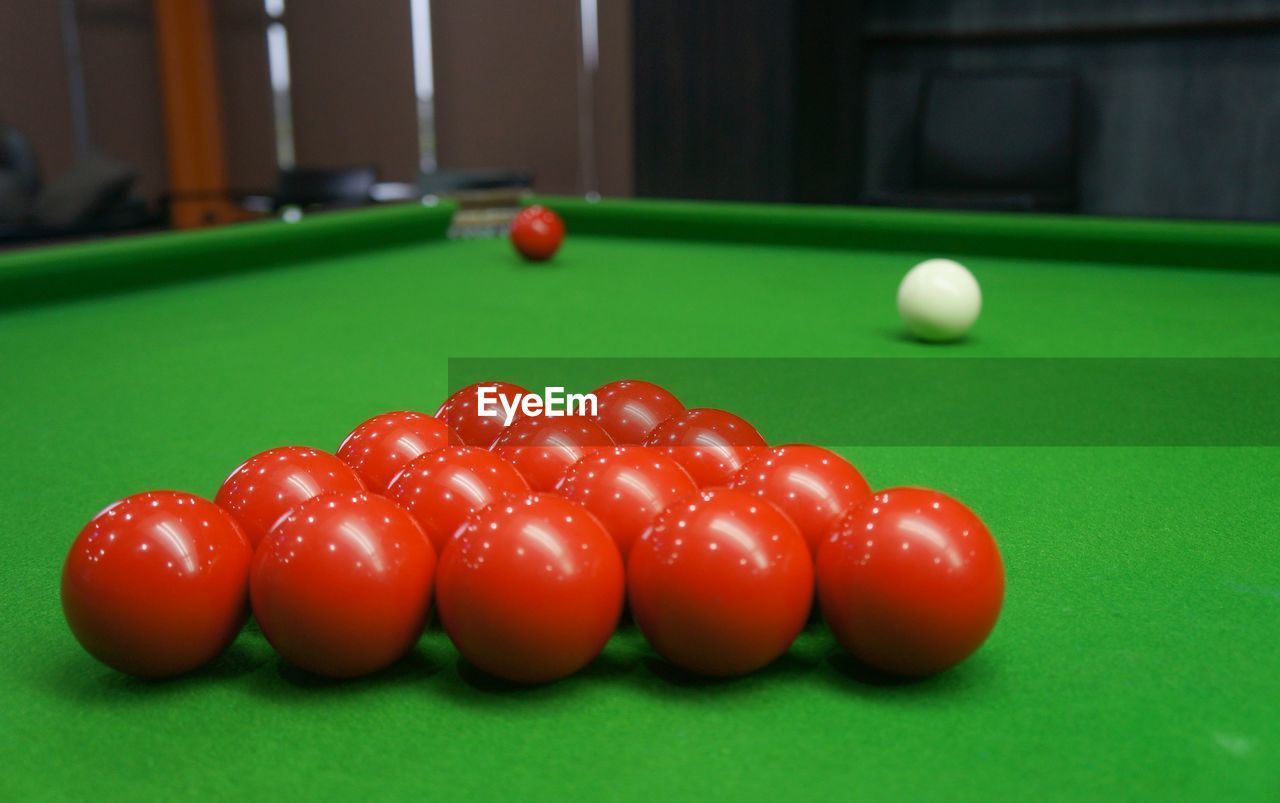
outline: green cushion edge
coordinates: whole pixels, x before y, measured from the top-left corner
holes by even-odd
[[[0,255],[0,309],[47,302],[289,264],[308,259],[317,259],[444,238],[455,209],[449,202],[430,206],[414,203],[306,216],[295,222],[263,220],[194,231],[125,236],[82,243],[37,248]]]
[[[593,201],[575,197],[533,196],[526,203],[542,203],[562,214],[570,234],[647,237],[909,252],[1149,265],[1156,267],[1198,267],[1261,271],[1280,270],[1280,225],[1262,223],[1135,219],[995,213],[626,199]]]

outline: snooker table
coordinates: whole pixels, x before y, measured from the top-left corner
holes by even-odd
[[[222,658],[199,672],[168,682],[140,682],[98,665],[71,638],[58,603],[60,565],[79,527],[113,499],[151,488],[178,488],[211,497],[225,475],[252,452],[296,442],[332,450],[353,425],[385,409],[433,409],[459,382],[450,359],[566,358],[682,360],[757,379],[753,393],[713,399],[714,378],[686,403],[730,408],[756,422],[770,442],[786,439],[799,399],[766,371],[803,357],[836,372],[922,359],[946,364],[1135,365],[1161,360],[1273,376],[1280,343],[1280,230],[1268,225],[1041,218],[1008,215],[547,198],[565,217],[569,239],[552,263],[522,264],[504,240],[448,238],[451,206],[416,204],[0,254],[0,510],[2,621],[0,657],[0,799],[311,797],[797,799],[1280,799],[1280,464],[1272,383],[1253,389],[1261,401],[1187,437],[999,437],[1010,416],[994,415],[965,437],[865,438],[841,423],[826,444],[849,457],[876,487],[915,483],[944,490],[975,508],[1000,543],[1008,582],[1003,614],[987,644],[961,666],[922,682],[895,682],[849,665],[817,621],[774,666],[735,681],[703,682],[670,670],[625,623],[596,663],[553,685],[523,689],[491,681],[463,664],[436,625],[408,658],[380,675],[346,684],[320,681],[280,663],[252,622]],[[938,348],[901,336],[892,297],[905,269],[930,255],[962,259],[983,283],[985,312],[968,339]],[[964,401],[963,387],[902,403],[921,417]],[[1137,422],[1149,392],[1133,381],[1108,403]]]

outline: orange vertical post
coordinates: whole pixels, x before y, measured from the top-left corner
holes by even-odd
[[[217,78],[211,10],[208,0],[153,0],[158,64],[163,101],[172,219],[177,228],[191,228],[231,221],[241,217],[227,196],[226,161],[221,102]]]

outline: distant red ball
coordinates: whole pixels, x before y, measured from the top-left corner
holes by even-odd
[[[121,672],[148,678],[170,677],[194,670],[216,657],[232,642],[248,616],[248,582],[252,548],[230,514],[205,499],[176,491],[156,491],[132,495],[105,508],[82,529],[66,557],[61,582],[61,601],[67,621],[78,642],[99,661]]]
[[[685,467],[700,487],[724,486],[728,484],[739,470],[753,457],[766,446],[765,440],[750,423],[731,413],[713,408],[691,408],[672,416],[653,430],[645,440],[645,445],[652,447],[671,457]]]
[[[369,490],[378,493],[385,493],[396,475],[410,462],[421,455],[449,445],[449,428],[443,421],[418,412],[408,411],[382,413],[367,420],[354,429],[342,442],[336,455],[357,471]]]
[[[556,495],[535,494],[494,504],[479,511],[445,549],[438,572],[437,599],[441,624],[465,660],[493,676],[521,683],[543,683],[566,677],[591,662],[602,650],[616,628],[623,604],[624,572],[622,559],[604,527],[585,509]]]
[[[478,389],[482,387],[493,388],[493,398],[502,397],[513,405],[517,396],[523,396],[529,392],[523,387],[503,381],[485,381],[469,385],[450,395],[435,413],[435,418],[444,421],[460,440],[460,445],[475,446],[488,449],[505,427],[505,420],[499,406],[499,414],[495,416],[481,415],[478,408]]]
[[[769,448],[756,455],[734,477],[731,485],[772,502],[797,524],[815,558],[821,544],[837,521],[851,509],[870,498],[871,490],[861,473],[848,461],[831,451],[813,445],[798,444]]]
[[[801,533],[783,513],[769,503],[738,489],[704,489],[694,496],[667,509],[633,546],[628,559],[628,597],[633,619],[656,651],[669,661],[692,672],[712,676],[735,676],[759,669],[783,655],[805,625],[813,599],[813,563]]]
[[[984,523],[967,506],[940,492],[919,488],[892,488],[878,493],[844,517],[820,549],[817,561],[818,593],[823,616],[840,645],[860,662],[886,672],[904,676],[925,676],[940,672],[964,660],[984,642],[997,621],[1004,595],[1004,570],[996,543]]]
[[[649,433],[665,420],[685,410],[684,405],[671,393],[658,385],[640,380],[618,380],[599,387],[593,393],[597,400],[597,413],[594,418],[618,444],[642,444]]]
[[[296,506],[316,496],[327,493],[357,493],[366,489],[357,472],[336,456],[317,449],[292,446],[271,449],[250,457],[230,474],[218,490],[214,502],[231,513],[252,545],[256,548],[274,524]]]
[[[549,259],[556,253],[564,239],[565,229],[562,219],[553,211],[538,204],[522,209],[515,217],[511,225],[510,234],[511,241],[518,252],[528,261],[541,261]]]
[[[566,470],[581,458],[614,445],[608,434],[590,418],[579,416],[565,416],[549,417],[540,415],[518,417],[494,442],[491,451],[516,467],[535,492],[552,492]]]
[[[328,677],[347,678],[375,673],[405,655],[416,644],[428,617],[436,559],[429,540],[408,513],[386,497],[360,493],[321,495],[297,507],[273,529],[254,555],[250,579],[252,609],[264,635],[282,657],[302,669]]]
[[[412,515],[430,539],[438,555],[442,553],[448,542],[466,523],[471,514],[507,496],[524,496],[530,492],[529,484],[512,465],[489,451],[474,447],[454,446],[426,454],[411,462],[395,479],[388,493],[389,498],[398,503]]]
[[[577,461],[565,473],[555,490],[566,498],[581,505],[598,518],[609,533],[625,559],[635,541],[653,522],[656,516],[678,501],[692,496],[697,490],[697,485],[682,466],[669,457],[640,446],[629,445],[602,449]]]

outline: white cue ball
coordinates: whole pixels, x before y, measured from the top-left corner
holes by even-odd
[[[930,259],[916,265],[905,275],[898,289],[897,302],[899,314],[908,331],[918,339],[934,342],[953,341],[963,336],[977,320],[981,310],[981,290],[975,277],[962,265],[950,259]]]

